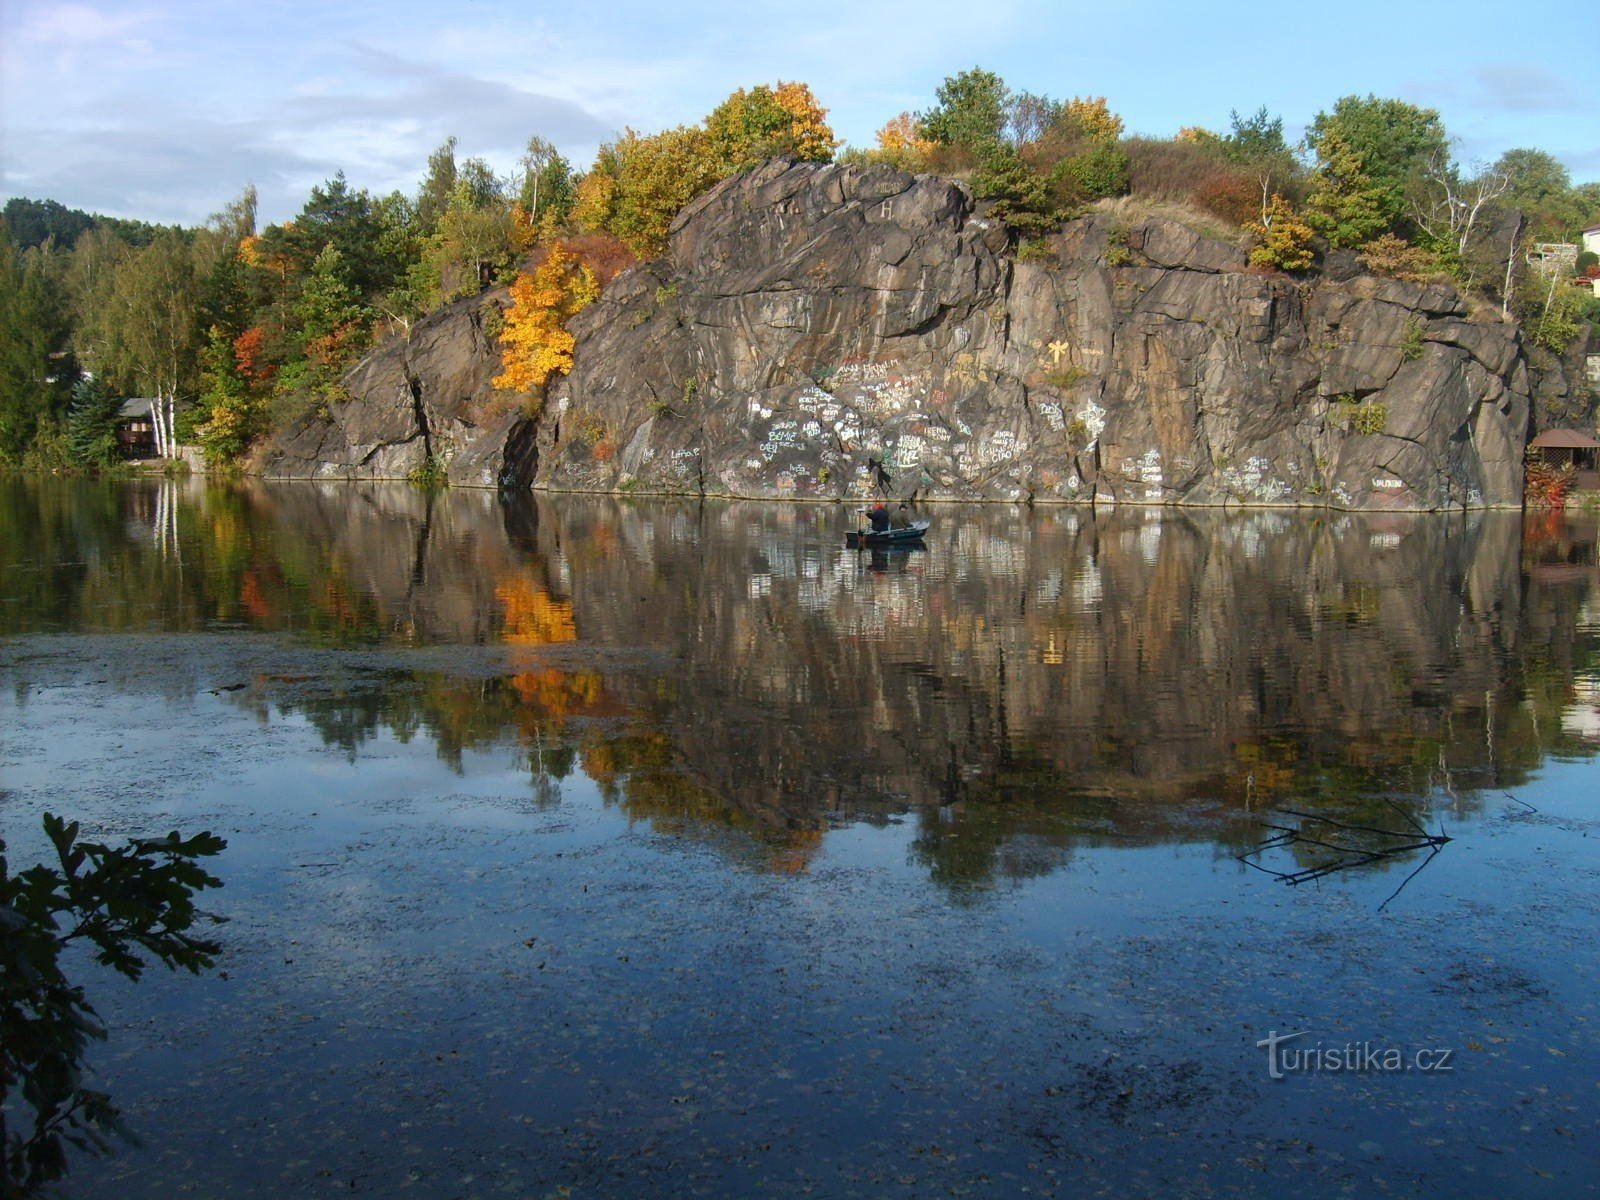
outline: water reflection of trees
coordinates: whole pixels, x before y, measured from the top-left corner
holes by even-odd
[[[1081,845],[1197,840],[1237,853],[1259,840],[1258,814],[1290,803],[1358,824],[1395,800],[1418,814],[1439,805],[1470,812],[1481,789],[1515,787],[1546,754],[1590,753],[1592,725],[1570,720],[1576,690],[1596,677],[1592,524],[1521,522],[1510,514],[1457,517],[1108,513],[981,508],[940,510],[926,552],[873,557],[843,550],[844,513],[825,508],[525,497],[505,505],[488,494],[338,486],[54,485],[8,479],[0,547],[9,580],[0,633],[56,628],[191,631],[238,628],[287,633],[324,647],[493,647],[492,668],[418,670],[394,655],[331,680],[256,679],[235,698],[269,712],[297,712],[352,755],[378,734],[427,739],[458,768],[468,749],[515,743],[526,756],[533,794],[549,800],[577,767],[614,803],[662,828],[724,838],[773,867],[803,867],[830,822],[914,815],[913,857],[954,889],[1054,870]]]

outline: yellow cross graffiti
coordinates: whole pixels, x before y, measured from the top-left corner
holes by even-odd
[[[1069,344],[1059,340],[1049,342],[1045,349],[1051,354],[1053,364],[1059,365],[1062,356],[1070,350]]]

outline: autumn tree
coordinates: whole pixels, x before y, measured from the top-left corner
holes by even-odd
[[[922,134],[920,123],[911,112],[902,112],[884,125],[875,135],[875,149],[862,156],[867,161],[884,163],[905,171],[918,172],[927,169],[934,144]]]
[[[722,177],[707,131],[698,127],[681,126],[644,137],[627,128],[613,148],[618,166],[612,215],[607,227],[642,257],[653,257],[665,249],[667,231],[673,218],[688,202]]]
[[[838,143],[826,121],[826,110],[820,106],[806,84],[780,81],[774,88],[761,84],[750,90],[738,89],[709,114],[704,122],[710,151],[719,174],[728,175],[747,170],[776,155],[788,153],[807,161],[829,161]]]
[[[208,461],[219,464],[231,463],[243,455],[253,441],[265,428],[267,408],[262,398],[252,394],[249,382],[239,368],[235,342],[220,328],[212,327],[201,355],[201,383],[198,407],[204,415],[196,424],[195,433]]]
[[[511,302],[500,338],[502,346],[502,372],[492,381],[495,388],[530,393],[545,386],[554,375],[566,374],[572,367],[575,339],[566,327],[569,320],[598,297],[599,286],[594,273],[558,242],[550,245],[543,260],[533,271],[520,273],[511,288]]]
[[[1255,266],[1292,273],[1307,270],[1316,259],[1312,244],[1314,232],[1282,195],[1273,194],[1261,221],[1247,223],[1246,228],[1261,240],[1251,252],[1250,261]]]

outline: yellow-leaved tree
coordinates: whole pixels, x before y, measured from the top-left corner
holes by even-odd
[[[528,393],[546,385],[552,376],[567,373],[572,368],[575,339],[565,326],[570,319],[597,298],[600,288],[594,272],[559,243],[551,243],[543,261],[531,272],[521,272],[511,287],[512,303],[505,316],[505,323],[499,339],[502,346],[502,372],[491,381],[498,388]]]
[[[900,169],[914,172],[926,170],[936,145],[923,136],[920,123],[911,112],[902,112],[884,125],[876,134],[877,149],[871,156],[874,161],[883,161]]]
[[[1291,203],[1279,194],[1273,194],[1262,221],[1246,223],[1245,227],[1262,240],[1250,253],[1250,262],[1257,267],[1293,273],[1308,269],[1316,259],[1312,243],[1314,231],[1298,214]]]

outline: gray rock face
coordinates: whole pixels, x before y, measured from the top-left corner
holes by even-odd
[[[894,496],[1416,508],[1519,504],[1530,385],[1516,325],[1474,321],[1454,291],[1362,275],[1310,284],[1250,271],[1242,251],[1164,219],[1123,226],[1109,213],[1074,221],[1051,241],[1051,261],[1013,261],[1002,230],[984,220],[960,184],[883,169],[774,163],[711,190],[678,218],[667,258],[622,278],[578,322],[577,369],[554,390],[541,430],[537,486],[559,489],[694,492],[762,497]]]
[[[491,381],[500,370],[499,346],[485,330],[485,314],[507,302],[503,290],[457,302],[417,322],[407,337],[390,338],[355,366],[342,380],[351,399],[307,416],[273,443],[262,462],[261,474],[278,478],[401,479],[434,463],[444,469],[451,483],[473,486],[526,485],[532,476],[533,432],[515,397],[495,391]]]
[[[666,257],[622,275],[575,321],[576,369],[552,388],[536,429],[513,418],[493,427],[463,424],[464,398],[486,395],[496,358],[477,319],[461,305],[417,326],[407,350],[380,350],[349,377],[358,401],[283,440],[278,461],[308,475],[396,473],[431,454],[448,459],[453,482],[524,482],[547,489],[821,498],[898,497],[1206,504],[1288,504],[1417,509],[1519,504],[1532,386],[1517,326],[1473,318],[1456,292],[1344,271],[1310,284],[1250,270],[1243,252],[1174,221],[1099,213],[1072,222],[1022,262],[960,183],[887,169],[774,161],[706,192],[677,217]]]

